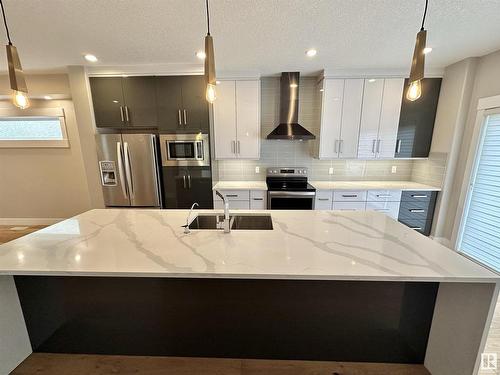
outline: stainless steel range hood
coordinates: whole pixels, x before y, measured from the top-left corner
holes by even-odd
[[[299,97],[299,72],[285,72],[281,74],[280,91],[280,123],[267,137],[267,139],[300,140],[306,140],[315,139],[314,135],[298,123]]]

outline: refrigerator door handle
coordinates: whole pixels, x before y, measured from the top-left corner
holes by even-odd
[[[131,197],[132,199],[134,196],[134,190],[133,179],[131,169],[131,164],[129,147],[127,142],[124,142],[124,149],[125,169],[126,173],[127,183]]]
[[[120,184],[122,192],[125,198],[129,199],[128,198],[127,192],[125,186],[125,182],[122,157],[121,146],[121,142],[117,142],[116,145],[116,149],[118,165],[118,172],[120,180]]]

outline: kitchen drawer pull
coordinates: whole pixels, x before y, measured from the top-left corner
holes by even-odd
[[[236,194],[227,194],[226,197],[238,197],[238,195]]]
[[[428,196],[429,195],[424,195],[412,194],[411,197],[416,198],[427,198]]]
[[[378,194],[377,197],[382,198],[391,198],[392,196],[393,195],[388,195]]]
[[[417,230],[422,230],[422,227],[410,227],[410,229]]]
[[[329,198],[319,198],[316,200],[323,201],[329,201]]]
[[[423,213],[426,211],[423,209],[409,209],[410,212],[415,213]]]
[[[359,196],[356,194],[342,194],[342,197],[347,198],[354,198]]]
[[[252,198],[253,200],[258,201],[263,201],[263,198]]]

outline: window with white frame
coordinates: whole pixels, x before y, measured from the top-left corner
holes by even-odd
[[[6,148],[27,147],[69,147],[65,124],[64,113],[63,109],[32,109],[20,111],[16,109],[0,109],[0,147]]]

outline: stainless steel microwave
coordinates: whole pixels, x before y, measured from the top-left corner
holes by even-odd
[[[208,134],[197,133],[199,134],[160,134],[160,148],[163,166],[210,166],[209,153],[209,139]]]

